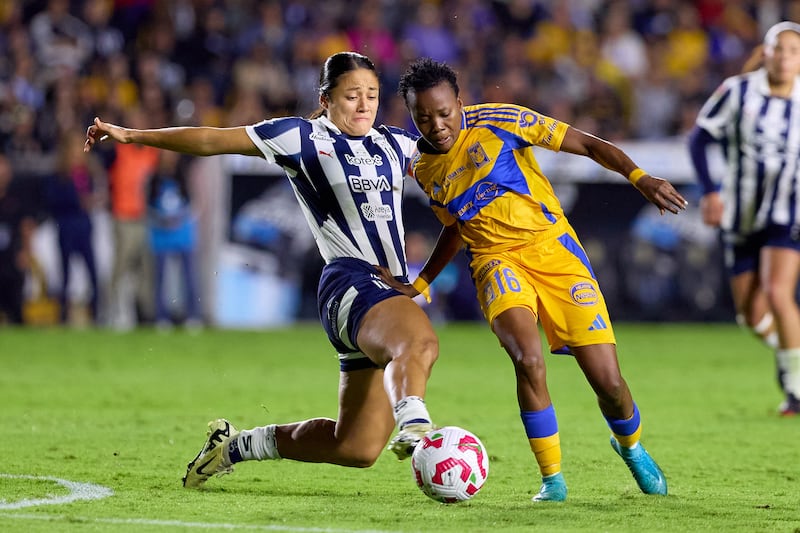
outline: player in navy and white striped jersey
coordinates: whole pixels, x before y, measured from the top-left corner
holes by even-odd
[[[401,458],[408,457],[421,436],[433,427],[423,398],[432,366],[438,356],[438,340],[427,316],[414,301],[380,280],[376,266],[387,269],[400,280],[407,281],[401,202],[404,177],[416,152],[415,137],[398,128],[374,126],[378,106],[379,82],[373,63],[363,55],[347,52],[328,57],[320,75],[320,110],[310,119],[292,117],[271,119],[253,125],[231,128],[189,127],[131,130],[97,120],[87,131],[86,151],[105,136],[123,143],[138,143],[196,155],[232,153],[259,156],[284,168],[326,263],[319,283],[319,312],[329,339],[340,355],[339,420],[320,418],[289,424],[271,425],[238,432],[224,418],[210,422],[207,442],[188,467],[184,485],[191,488],[203,485],[211,475],[229,472],[236,461],[284,458],[359,467],[371,466],[380,454],[396,426],[399,431],[389,448]]]
[[[783,415],[800,414],[800,313],[795,296],[800,272],[800,77],[800,25],[790,22],[781,22],[769,29],[765,36],[761,68],[726,79],[704,104],[689,139],[690,151],[698,179],[703,189],[701,209],[706,224],[721,227],[725,255],[738,321],[749,327],[769,345],[775,349],[779,381],[786,397],[779,409]],[[728,169],[720,180],[714,180],[710,174],[706,157],[706,147],[713,143],[721,144]]]

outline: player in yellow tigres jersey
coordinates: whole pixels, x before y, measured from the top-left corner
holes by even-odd
[[[547,387],[544,361],[537,326],[537,318],[543,327],[552,352],[573,354],[597,396],[600,409],[611,431],[611,446],[625,461],[641,490],[648,494],[667,494],[667,484],[662,472],[640,443],[640,413],[619,370],[614,336],[604,299],[587,257],[564,213],[548,179],[542,174],[530,147],[536,146],[588,156],[600,164],[627,177],[645,197],[664,212],[679,213],[688,203],[667,181],[650,176],[614,145],[524,107],[507,104],[462,105],[455,73],[448,66],[426,58],[415,61],[401,78],[400,91],[423,138],[417,142],[421,153],[412,164],[413,173],[444,227],[433,253],[414,284],[401,287],[409,296],[421,294],[462,245],[466,244],[472,274],[485,317],[514,363],[522,422],[542,475],[542,486],[533,501],[563,501],[568,491],[561,471],[561,451],[556,417]]]

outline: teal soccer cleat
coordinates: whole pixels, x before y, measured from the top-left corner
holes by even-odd
[[[630,448],[621,446],[619,442],[612,436],[610,442],[612,447],[623,460],[628,467],[642,492],[646,494],[661,495],[667,495],[667,483],[662,471],[639,442]]]
[[[567,496],[567,487],[565,481],[561,472],[548,476],[542,478],[542,485],[539,491],[532,499],[533,502],[558,502],[565,501]]]

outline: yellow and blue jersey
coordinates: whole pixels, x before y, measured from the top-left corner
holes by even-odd
[[[447,154],[425,153],[426,145],[422,140],[418,144],[421,152],[412,163],[412,173],[428,196],[434,212],[445,226],[458,222],[461,236],[469,249],[470,267],[483,313],[490,324],[507,309],[526,306],[539,318],[553,353],[570,353],[572,347],[616,342],[603,296],[598,286],[588,258],[566,217],[549,181],[542,173],[531,149],[536,146],[559,151],[569,125],[524,107],[507,104],[483,104],[464,107],[461,133]]]
[[[558,152],[569,125],[524,107],[510,104],[482,104],[464,107],[461,132],[453,147],[445,154],[424,152],[424,141],[420,142],[421,154],[412,164],[413,175],[430,198],[433,210],[441,222],[447,226],[459,220],[462,238],[472,252],[483,253],[510,250],[529,243],[535,235],[550,228],[565,216],[549,181],[542,173],[530,147],[539,146]]]

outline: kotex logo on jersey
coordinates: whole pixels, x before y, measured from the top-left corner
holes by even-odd
[[[345,158],[347,163],[351,165],[358,166],[379,166],[383,165],[383,159],[380,155],[366,156],[354,156],[349,154],[345,154]]]
[[[597,304],[599,299],[597,290],[591,282],[580,282],[573,285],[570,289],[570,295],[575,303],[581,306],[591,306]]]

